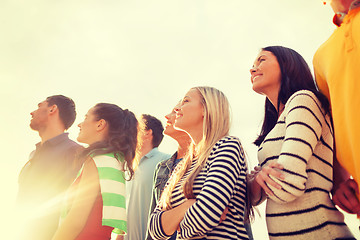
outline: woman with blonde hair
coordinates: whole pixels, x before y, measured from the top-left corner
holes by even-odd
[[[189,90],[183,99],[179,108],[176,113],[175,127],[188,133],[192,141],[189,152],[185,158],[177,167],[169,180],[158,205],[152,214],[149,221],[149,231],[153,239],[167,239],[177,230],[177,239],[249,239],[244,226],[244,214],[246,194],[246,167],[244,151],[238,138],[228,135],[230,127],[230,107],[227,99],[221,91],[211,87],[196,87]]]

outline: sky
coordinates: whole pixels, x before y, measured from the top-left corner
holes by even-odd
[[[333,14],[331,8],[319,0],[259,0],[255,1],[235,0],[184,0],[180,1],[166,0],[123,0],[81,1],[65,0],[61,1],[47,0],[3,0],[0,4],[0,69],[1,135],[0,144],[2,148],[1,177],[2,188],[6,195],[2,200],[1,211],[10,217],[17,190],[17,177],[29,154],[40,139],[37,133],[29,128],[30,114],[47,96],[62,94],[70,97],[76,102],[78,115],[74,125],[69,129],[70,137],[76,139],[78,132],[77,124],[82,121],[87,110],[99,102],[109,102],[131,110],[137,115],[147,113],[157,117],[165,123],[165,116],[191,87],[204,85],[218,88],[225,93],[231,104],[233,119],[231,134],[239,137],[248,155],[249,167],[253,168],[257,163],[256,148],[252,143],[256,137],[263,117],[264,97],[253,92],[251,87],[249,70],[260,49],[270,45],[282,45],[298,51],[312,68],[312,58],[316,50],[330,35],[335,28],[331,21]],[[258,207],[263,217],[257,217],[253,227],[255,239],[266,239],[266,227],[264,221],[264,205]],[[176,148],[175,141],[166,136],[160,146],[161,151],[172,153]],[[347,222],[355,233],[359,222],[346,214]],[[9,226],[9,232],[18,227],[15,222],[4,219],[0,226]]]

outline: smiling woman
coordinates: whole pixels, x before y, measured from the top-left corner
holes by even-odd
[[[330,193],[332,189],[333,157],[333,132],[328,101],[324,95],[318,91],[308,66],[300,54],[293,50],[282,46],[271,46],[263,49],[251,70],[251,78],[256,92],[266,95],[265,114],[262,130],[255,143],[259,148],[258,153],[259,166],[251,173],[248,181],[252,203],[257,205],[266,200],[266,220],[270,240],[283,239],[294,239],[298,240],[317,239],[355,239],[344,222],[344,217],[336,208],[330,198]],[[283,224],[285,217],[289,224]]]
[[[211,87],[194,87],[187,92],[180,106],[176,110],[175,127],[187,132],[193,141],[189,152],[173,173],[162,195],[159,203],[150,217],[149,224],[149,231],[153,239],[161,239],[170,237],[176,230],[178,239],[250,239],[244,225],[244,216],[246,197],[246,177],[247,165],[242,147],[238,138],[228,135],[230,127],[230,107],[226,96],[220,91]]]

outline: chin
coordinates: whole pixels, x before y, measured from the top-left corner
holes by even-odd
[[[36,125],[31,122],[29,125],[31,129],[37,131],[38,129]]]
[[[176,126],[176,128],[174,128],[178,131],[180,131],[185,132],[183,131],[187,132],[187,128],[183,128],[182,126]]]
[[[165,128],[166,129],[162,132],[166,135],[170,135],[175,131],[174,127],[169,127]]]
[[[253,88],[252,86],[253,91],[259,94],[261,94],[263,93],[259,90],[261,89],[259,89],[255,86],[253,84]]]
[[[83,138],[82,140],[81,136],[78,136],[77,139],[78,142],[83,143],[84,143]]]

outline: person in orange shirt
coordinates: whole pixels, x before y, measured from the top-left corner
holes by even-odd
[[[358,91],[360,86],[360,0],[330,0],[330,4],[335,14],[333,21],[338,27],[326,42],[322,44],[315,54],[313,61],[315,77],[318,86],[321,92],[325,94],[330,101],[335,134],[336,161],[334,163],[334,180],[333,199],[334,203],[347,212],[356,214],[360,217],[359,189],[360,183],[360,113],[359,109],[360,101],[360,95]]]

